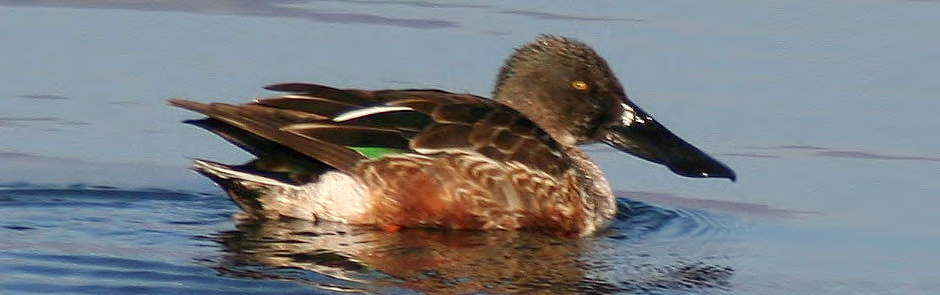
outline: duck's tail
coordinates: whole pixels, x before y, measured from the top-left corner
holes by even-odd
[[[369,216],[362,215],[368,210],[368,201],[365,187],[354,178],[338,171],[329,171],[317,176],[316,181],[300,184],[290,183],[278,174],[258,169],[258,160],[237,166],[226,165],[210,161],[196,159],[192,169],[217,183],[226,193],[244,212],[236,215],[237,219],[257,220],[297,219],[316,221],[321,220],[348,223],[366,224],[370,222]]]
[[[238,166],[232,166],[205,160],[195,159],[192,169],[210,179],[221,187],[227,194],[245,213],[245,217],[259,219],[276,219],[280,216],[267,216],[275,212],[265,209],[264,199],[276,190],[294,186],[272,177],[268,177],[251,168],[253,165],[249,164]]]

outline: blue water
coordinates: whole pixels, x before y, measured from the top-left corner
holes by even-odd
[[[523,292],[681,294],[931,294],[940,292],[937,195],[940,190],[940,141],[932,127],[940,126],[936,53],[940,43],[927,29],[940,27],[940,3],[934,1],[618,1],[581,2],[327,1],[0,1],[0,249],[0,293],[434,293],[500,293]],[[296,81],[366,89],[430,87],[488,96],[498,67],[513,48],[531,40],[541,32],[575,37],[595,47],[616,71],[631,98],[676,133],[735,168],[739,182],[678,178],[667,170],[601,146],[587,147],[621,197],[622,215],[612,227],[596,236],[572,241],[530,233],[405,231],[393,234],[340,225],[296,223],[242,224],[230,218],[237,210],[211,182],[187,170],[190,157],[238,163],[250,157],[207,132],[180,123],[194,115],[165,105],[168,97],[238,103],[272,94],[259,88],[270,83]]]
[[[341,224],[312,224],[306,221],[235,223],[229,217],[237,209],[219,195],[152,189],[131,190],[83,185],[53,187],[19,184],[0,188],[0,215],[4,216],[0,228],[6,241],[0,242],[0,266],[4,271],[0,289],[18,293],[235,293],[348,292],[359,291],[383,293],[440,292],[525,292],[554,290],[560,292],[716,292],[729,290],[734,269],[726,263],[729,252],[726,239],[739,222],[733,218],[697,211],[663,208],[624,199],[617,222],[597,237],[576,240],[526,232],[457,232],[413,230],[391,233]]]

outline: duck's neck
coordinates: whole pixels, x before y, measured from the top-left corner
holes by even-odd
[[[593,216],[589,216],[589,226],[593,226],[592,231],[604,227],[609,223],[616,213],[617,208],[616,203],[616,199],[609,183],[598,166],[579,148],[575,146],[567,146],[565,152],[569,156],[570,162],[578,172],[580,183],[584,190],[583,202],[588,209],[587,211],[593,213]]]
[[[494,96],[497,101],[519,112],[536,124],[547,133],[556,141],[561,144],[567,146],[574,146],[581,143],[576,136],[568,131],[571,127],[571,123],[558,119],[567,117],[566,111],[562,108],[539,101],[540,95],[548,95],[537,91],[525,93],[512,93],[523,87],[514,87],[514,89],[497,89]],[[530,89],[539,89],[537,86]],[[515,99],[504,99],[508,97]]]

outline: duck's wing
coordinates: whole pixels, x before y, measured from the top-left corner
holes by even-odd
[[[361,161],[390,153],[405,153],[426,154],[452,150],[471,151],[499,161],[515,161],[549,173],[560,172],[568,168],[557,143],[534,123],[515,111],[494,101],[478,96],[423,89],[369,91],[352,89],[340,89],[312,84],[291,83],[268,86],[269,90],[281,91],[289,94],[240,105],[216,103],[206,104],[176,99],[169,100],[169,104],[204,114],[210,118],[194,122],[264,160],[282,162],[300,157],[313,162],[319,162],[339,170],[349,172]]]

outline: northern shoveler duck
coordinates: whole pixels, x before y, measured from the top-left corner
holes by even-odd
[[[171,98],[169,104],[207,115],[204,119],[186,122],[205,128],[257,157],[246,164],[235,166],[197,159],[192,168],[220,185],[249,218],[264,219],[292,218],[372,225],[388,230],[404,228],[480,229],[536,229],[584,236],[606,226],[616,212],[615,195],[598,166],[577,146],[601,142],[641,158],[660,164],[682,176],[736,178],[733,170],[676,136],[627,98],[622,87],[604,59],[586,44],[568,38],[545,35],[515,51],[499,72],[493,99],[429,89],[379,90],[339,89],[321,85],[294,83],[271,85],[265,89],[288,93],[243,104],[203,103]]]

